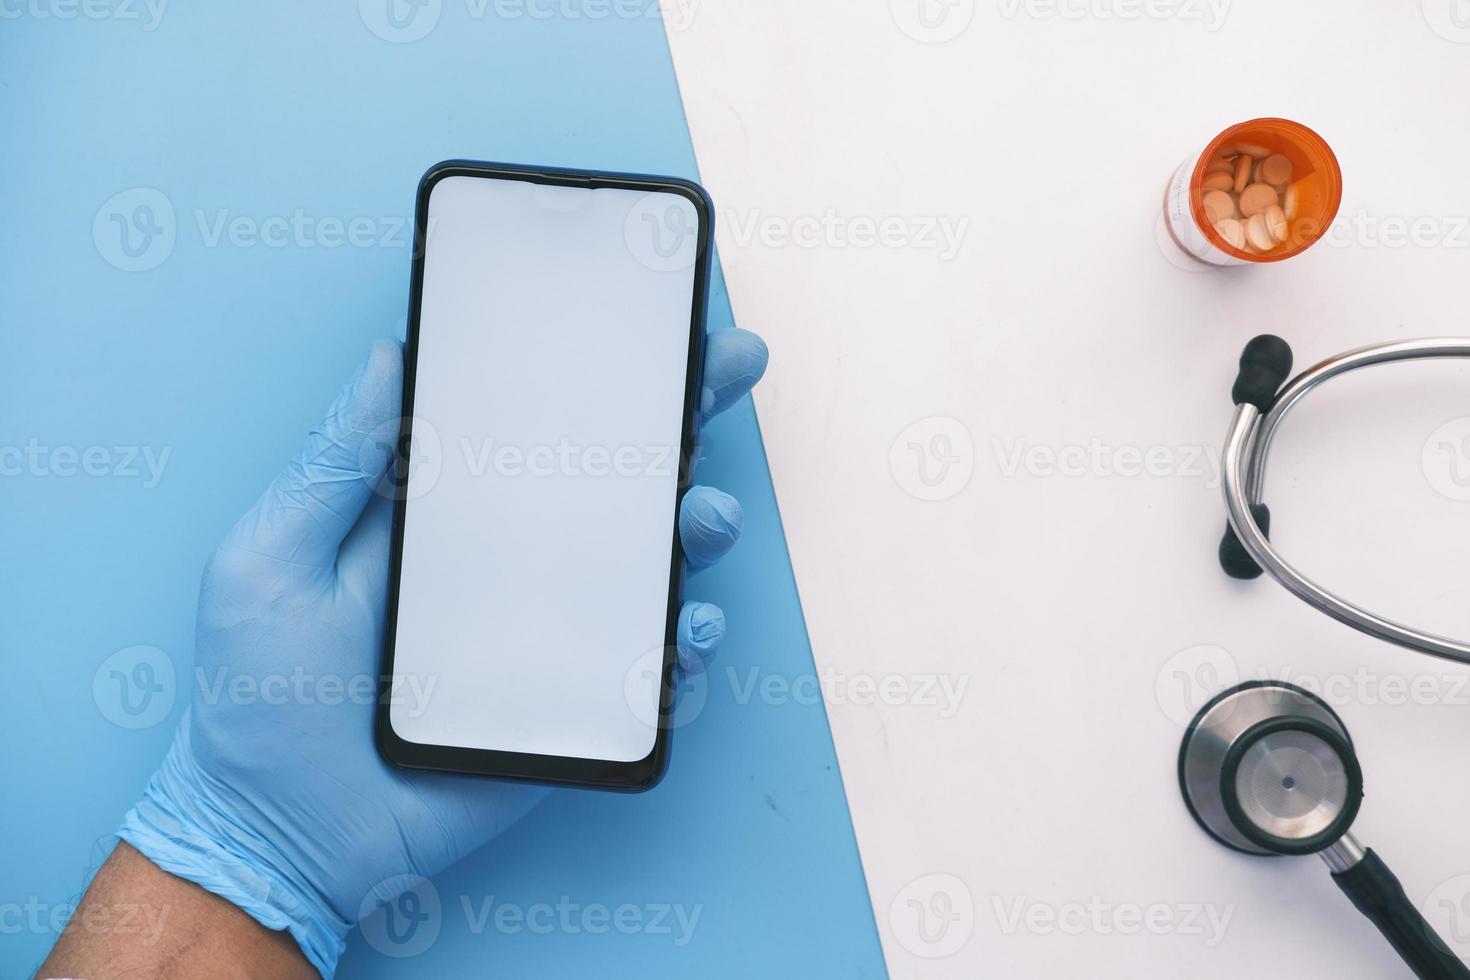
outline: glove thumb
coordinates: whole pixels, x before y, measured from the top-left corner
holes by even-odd
[[[253,508],[239,521],[226,543],[275,561],[321,568],[333,568],[341,542],[358,519],[392,459],[399,428],[403,373],[403,349],[397,341],[383,340],[375,342],[365,362],[343,388],[321,423],[312,430],[298,456],[278,475]]]

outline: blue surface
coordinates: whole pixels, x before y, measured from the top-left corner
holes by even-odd
[[[218,539],[293,451],[374,337],[400,332],[409,275],[405,231],[417,178],[432,161],[458,157],[696,175],[657,8],[652,2],[427,0],[433,30],[415,43],[390,43],[370,31],[387,1],[168,4],[155,26],[143,3],[91,5],[107,17],[55,17],[78,8],[40,0],[0,27],[0,121],[7,175],[0,187],[0,453],[5,570],[0,591],[0,654],[6,674],[0,723],[0,977],[28,975],[51,945],[51,918],[73,903],[168,743],[184,697],[156,725],[132,730],[93,679],[113,652],[141,644],[162,649],[188,691],[198,570]],[[743,684],[774,675],[789,684],[814,673],[754,414],[748,401],[709,426],[699,480],[732,491],[746,504],[746,538],[726,563],[696,579],[690,595],[722,603],[732,624],[698,719],[676,733],[669,777],[645,797],[562,792],[512,832],[436,880],[437,938],[379,950],[355,933],[340,975],[882,976],[883,966],[823,708],[807,699],[749,696]],[[124,251],[113,213],[133,224],[134,256]],[[712,306],[712,327],[730,323],[722,284]],[[252,243],[251,230],[285,233],[285,244]],[[167,460],[155,486],[141,451]],[[359,241],[330,247],[358,218]],[[175,233],[145,240],[137,228],[169,229]]]

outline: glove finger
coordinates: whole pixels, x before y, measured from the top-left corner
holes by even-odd
[[[395,779],[410,798],[401,812],[406,838],[424,843],[419,852],[415,873],[433,875],[507,830],[549,795],[550,787],[488,779],[468,779],[463,776],[420,772],[398,772]]]
[[[746,394],[760,380],[766,369],[769,355],[766,343],[757,335],[738,327],[713,331],[706,336],[705,360],[700,409],[702,419],[707,420],[728,408]]]
[[[710,487],[697,485],[690,488],[683,497],[679,515],[680,538],[689,568],[696,571],[712,565],[730,551],[739,540],[743,524],[743,509],[736,498]]]
[[[692,601],[684,603],[679,616],[677,631],[678,664],[687,674],[696,674],[703,671],[708,663],[716,654],[725,634],[726,626],[723,611],[713,604]]]
[[[321,569],[333,567],[342,541],[358,520],[390,462],[398,435],[403,375],[402,347],[397,341],[376,341],[366,361],[342,390],[323,421],[312,431],[300,453],[277,477],[248,514],[235,527],[226,543],[270,560]]]
[[[338,583],[374,604],[375,609],[383,607],[386,601],[394,501],[389,488],[375,495],[369,500],[361,517],[342,543],[336,565]]]

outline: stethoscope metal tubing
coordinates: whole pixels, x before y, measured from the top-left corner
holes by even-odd
[[[1309,391],[1326,381],[1358,368],[1405,360],[1458,357],[1470,357],[1470,340],[1454,338],[1425,338],[1365,346],[1351,350],[1325,360],[1304,371],[1286,384],[1278,394],[1269,412],[1265,415],[1250,466],[1248,489],[1252,503],[1261,503],[1266,464],[1277,427],[1290,409]]]
[[[1334,874],[1340,874],[1358,865],[1366,857],[1366,848],[1348,831],[1331,845],[1318,853]]]
[[[1376,615],[1319,586],[1283,559],[1260,529],[1250,511],[1250,504],[1261,504],[1268,451],[1276,431],[1285,415],[1304,395],[1323,382],[1357,368],[1403,360],[1446,357],[1470,357],[1470,339],[1430,338],[1389,343],[1359,348],[1328,359],[1301,373],[1283,387],[1264,418],[1255,406],[1245,402],[1237,406],[1222,453],[1222,490],[1231,526],[1248,553],[1269,574],[1300,599],[1334,619],[1374,637],[1430,655],[1470,665],[1470,644],[1416,630]]]

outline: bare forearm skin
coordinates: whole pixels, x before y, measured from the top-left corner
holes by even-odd
[[[95,876],[52,951],[37,973],[39,978],[190,977],[278,977],[287,980],[314,980],[318,976],[288,933],[268,930],[234,905],[188,881],[162,871],[126,843],[120,843]]]

